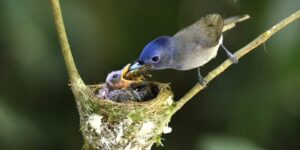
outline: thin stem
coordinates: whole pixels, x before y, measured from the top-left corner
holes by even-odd
[[[234,54],[237,58],[241,58],[242,57],[260,45],[266,41],[274,34],[285,27],[286,26],[296,20],[300,18],[300,12],[298,9],[298,11],[294,13],[277,24],[268,30],[263,33],[254,40],[239,50]],[[181,99],[176,102],[176,105],[174,109],[174,113],[180,109],[194,96],[201,91],[204,87],[197,83],[194,87],[187,92]],[[229,67],[232,63],[233,62],[228,59],[227,59],[220,65],[209,73],[208,74],[204,79],[208,82],[209,82],[219,75]]]
[[[76,66],[74,62],[70,47],[66,33],[62,15],[60,6],[59,1],[60,0],[50,0],[50,3],[52,8],[55,24],[59,39],[63,56],[67,69],[69,77],[71,83],[73,83],[79,79],[80,80],[81,80],[80,76],[76,68]]]

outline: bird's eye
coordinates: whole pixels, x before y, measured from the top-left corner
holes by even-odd
[[[118,78],[118,74],[115,74],[111,77],[115,78]]]
[[[158,56],[154,56],[153,58],[152,56],[152,61],[157,62],[159,61],[159,57]]]

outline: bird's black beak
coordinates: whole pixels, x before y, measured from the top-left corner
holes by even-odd
[[[132,70],[136,70],[141,68],[145,66],[145,63],[142,61],[137,61],[132,65],[130,66],[129,70],[131,71]]]

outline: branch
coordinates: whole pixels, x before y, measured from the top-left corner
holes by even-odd
[[[298,11],[294,13],[277,24],[268,30],[263,33],[250,43],[236,52],[234,55],[239,59],[260,45],[266,41],[274,34],[288,25],[294,21],[300,18],[300,12],[298,9]],[[184,95],[181,99],[177,101],[175,107],[173,111],[174,113],[180,109],[194,96],[206,87],[202,86],[198,83],[193,87],[193,88]],[[223,72],[224,71],[230,66],[232,65],[232,62],[228,59],[223,62],[223,63],[213,70],[204,78],[208,83]]]
[[[71,83],[74,83],[76,81],[81,80],[80,76],[76,68],[76,66],[74,62],[70,47],[66,33],[64,24],[60,7],[59,0],[50,0],[50,3],[52,8],[55,24],[59,39],[63,56],[68,73],[69,77]]]

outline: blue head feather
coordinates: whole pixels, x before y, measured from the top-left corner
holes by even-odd
[[[168,44],[169,40],[170,37],[166,36],[163,36],[156,38],[153,42],[158,45],[162,46],[166,46]]]
[[[157,54],[159,49],[163,49],[164,47],[168,46],[169,40],[170,37],[166,36],[162,36],[160,37],[159,37],[147,44],[144,48],[140,56],[139,60],[144,61],[151,58],[152,56],[156,55],[156,52]]]

